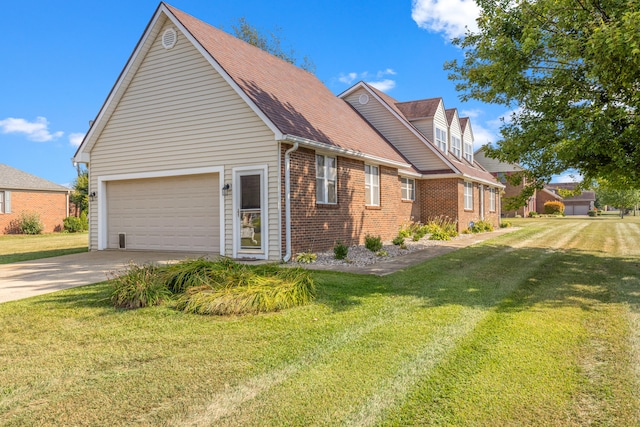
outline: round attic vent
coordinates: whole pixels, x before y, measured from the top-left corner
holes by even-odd
[[[367,104],[369,101],[369,96],[366,94],[361,94],[358,99],[360,104],[363,105]]]
[[[177,39],[177,34],[175,30],[176,29],[170,28],[166,30],[165,30],[162,36],[162,44],[165,49],[170,49],[175,46]]]

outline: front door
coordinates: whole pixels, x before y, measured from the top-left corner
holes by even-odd
[[[235,172],[235,196],[236,194],[235,203],[236,205],[234,223],[234,248],[235,256],[240,258],[247,257],[263,258],[265,254],[265,244],[266,224],[264,210],[265,201],[263,192],[264,188],[263,178],[264,174],[262,170],[243,170]]]

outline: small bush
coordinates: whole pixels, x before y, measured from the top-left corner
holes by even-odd
[[[86,218],[86,213],[84,216],[84,222],[82,217],[72,217],[74,216],[64,218],[63,222],[63,226],[64,230],[70,233],[74,233],[78,232],[87,231],[88,229],[88,222]]]
[[[300,253],[296,254],[296,261],[299,263],[305,263],[307,264],[315,262],[317,260],[317,256],[315,253],[307,252],[302,252],[304,253]]]
[[[405,237],[399,234],[399,235],[392,240],[392,243],[396,246],[400,246],[404,244]]]
[[[534,217],[538,217],[539,215],[538,213],[534,211],[530,211],[528,215],[528,216],[532,218]]]
[[[111,301],[116,308],[134,309],[139,308],[158,305],[170,297],[171,293],[165,284],[159,278],[157,272],[158,268],[151,265],[138,265],[131,263],[125,271],[121,272],[112,273],[112,278],[113,290],[111,294]]]
[[[544,203],[544,213],[549,215],[558,214],[564,214],[565,208],[564,204],[562,202],[558,201],[548,201]]]
[[[42,223],[38,214],[34,212],[23,212],[20,217],[19,222],[18,228],[22,234],[34,235],[41,234],[44,228]]]
[[[597,216],[597,211],[595,210],[589,210],[588,212],[588,216],[593,217]]]
[[[489,232],[493,231],[494,229],[492,224],[487,221],[483,220],[479,220],[474,223],[472,227],[469,228],[470,232],[474,233]]]
[[[172,293],[179,294],[184,292],[191,287],[196,287],[208,284],[215,280],[215,276],[225,274],[220,270],[226,270],[234,267],[234,263],[230,264],[222,260],[217,263],[203,258],[197,259],[188,259],[175,264],[170,265],[157,272],[161,279]]]
[[[338,260],[342,260],[347,258],[348,252],[348,247],[340,242],[337,242],[333,249],[334,251],[334,258]]]
[[[388,257],[389,255],[388,251],[382,249],[380,250],[375,252],[375,255],[379,257]]]
[[[381,236],[374,236],[367,234],[365,237],[365,247],[372,252],[377,252],[381,250],[383,246]]]
[[[501,221],[500,224],[500,228],[507,228],[512,226],[511,222],[507,221]]]
[[[436,228],[431,234],[429,238],[429,240],[439,240],[446,241],[451,240],[451,236],[444,230],[441,228]]]

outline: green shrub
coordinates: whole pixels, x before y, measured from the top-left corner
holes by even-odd
[[[44,227],[42,223],[38,214],[34,212],[23,212],[20,217],[19,222],[19,229],[22,234],[34,235],[41,234]]]
[[[441,228],[437,228],[432,232],[429,238],[429,240],[441,240],[445,241],[447,240],[451,240],[451,236],[444,230]]]
[[[385,249],[381,249],[375,252],[375,254],[376,256],[381,257],[388,257],[389,255],[388,251],[384,250]]]
[[[299,263],[307,263],[307,264],[315,262],[317,260],[317,256],[315,253],[307,252],[302,252],[304,253],[300,253],[296,254],[296,261]]]
[[[472,233],[490,232],[494,230],[493,225],[487,221],[483,220],[479,220],[475,222],[474,222],[473,226],[469,228]]]
[[[348,252],[348,247],[340,242],[338,241],[334,247],[334,258],[338,260],[342,260],[347,258]]]
[[[404,244],[405,237],[399,234],[398,236],[393,239],[392,243],[396,246],[400,246]]]
[[[538,217],[539,215],[538,213],[534,211],[530,211],[528,215],[528,216],[532,218],[534,217]]]
[[[564,204],[562,202],[558,201],[548,201],[544,203],[544,213],[549,215],[558,214],[564,214],[565,208]]]
[[[88,223],[83,223],[82,218],[72,216],[64,218],[63,223],[63,227],[65,231],[72,233],[80,232],[88,230]],[[85,216],[85,222],[86,220],[86,214]]]
[[[113,289],[110,299],[116,308],[134,309],[139,308],[158,305],[170,297],[171,293],[170,291],[157,274],[158,268],[152,265],[138,265],[132,262],[125,271],[121,272],[112,273],[112,281]]]
[[[236,263],[230,260],[231,263],[222,260],[217,263],[203,258],[197,259],[189,259],[165,267],[161,270],[156,272],[161,276],[160,278],[172,293],[179,294],[184,292],[191,287],[196,287],[209,284],[215,280],[216,275],[220,276],[224,274],[220,270],[234,269]]]
[[[508,221],[505,220],[500,222],[500,228],[507,228],[512,226],[512,224]]]
[[[588,212],[588,216],[593,217],[595,217],[597,215],[597,211],[595,210],[589,210]]]
[[[383,246],[381,236],[374,236],[367,234],[365,237],[365,247],[369,250],[375,253],[381,250]]]
[[[315,285],[308,271],[298,268],[281,269],[265,268],[250,268],[246,267],[245,270],[250,273],[247,277],[247,283],[236,286],[227,286],[205,285],[190,288],[177,300],[176,309],[190,313],[216,315],[245,314],[276,311],[308,303],[315,297]]]

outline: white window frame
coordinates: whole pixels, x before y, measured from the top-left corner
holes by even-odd
[[[462,152],[461,138],[451,135],[451,150],[454,155],[458,158],[461,158]]]
[[[490,210],[491,212],[495,212],[496,210],[496,190],[495,188],[491,188],[489,189],[490,193]]]
[[[410,178],[400,177],[401,181],[401,196],[402,200],[408,200],[415,201],[415,180]]]
[[[473,146],[472,142],[463,141],[463,154],[464,158],[468,160],[471,163],[473,163]]]
[[[329,204],[334,205],[338,203],[337,194],[337,158],[332,156],[328,156],[320,154],[316,154],[316,158],[315,162],[316,166],[316,204]],[[328,160],[328,159],[332,159],[334,167],[332,169]],[[323,158],[323,165],[319,165],[319,159]],[[330,184],[333,183],[333,191],[330,191]],[[332,195],[334,201],[330,201]]]
[[[435,131],[435,136],[436,146],[441,150],[446,153],[447,151],[447,131],[442,129],[436,126]]]
[[[6,213],[5,212],[5,193],[4,191],[0,191],[0,214]]]
[[[464,184],[464,210],[467,210],[472,211],[473,209],[473,190],[474,184],[471,182],[465,181]]]
[[[364,167],[365,177],[365,205],[370,206],[380,206],[380,170],[378,166],[367,164],[366,163]]]

